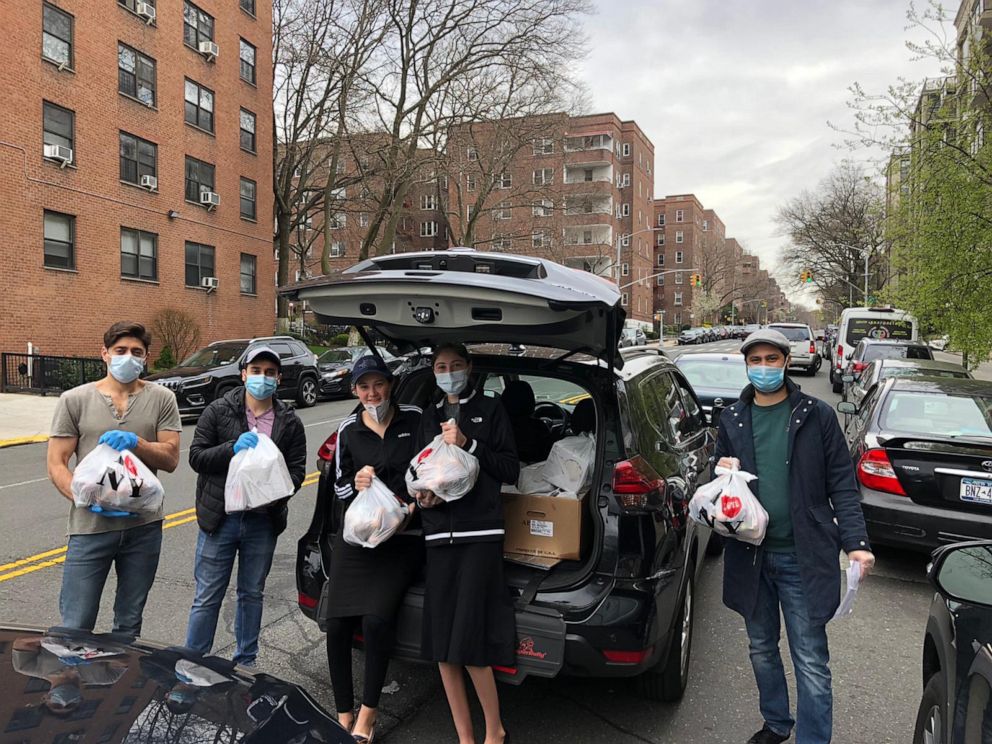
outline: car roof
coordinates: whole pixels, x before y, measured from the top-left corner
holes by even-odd
[[[744,364],[744,357],[742,354],[722,352],[701,352],[699,353],[692,353],[680,354],[675,360],[676,366],[682,359],[697,359],[705,361],[739,361]]]
[[[882,367],[914,368],[953,371],[966,371],[963,366],[957,363],[925,359],[901,359],[880,359],[873,362]]]
[[[868,345],[908,346],[926,346],[924,342],[907,339],[873,339],[865,337],[858,342]]]
[[[248,338],[224,339],[212,342],[207,346],[230,343],[242,343],[249,344],[270,341],[300,341],[292,336],[281,336],[268,336]]]
[[[800,323],[784,322],[777,322],[766,325],[770,328],[781,327],[810,328],[807,324]]]
[[[902,377],[890,378],[888,382],[890,390],[928,392],[938,392],[988,395],[992,397],[992,381],[956,378],[918,376],[920,377]]]

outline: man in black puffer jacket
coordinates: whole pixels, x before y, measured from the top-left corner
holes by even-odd
[[[270,347],[256,346],[247,353],[242,368],[242,378],[245,383],[209,405],[200,417],[190,449],[189,458],[192,469],[198,473],[196,496],[196,516],[200,528],[194,564],[196,592],[188,623],[186,646],[202,654],[211,652],[221,604],[229,582],[236,556],[240,555],[237,582],[237,608],[235,626],[237,645],[234,662],[253,667],[257,655],[265,580],[270,569],[278,535],[287,528],[288,497],[258,509],[227,514],[225,510],[225,485],[231,460],[237,452],[257,446],[259,433],[269,436],[283,454],[296,492],[305,479],[306,443],[304,427],[294,410],[274,396],[280,377],[280,359]]]

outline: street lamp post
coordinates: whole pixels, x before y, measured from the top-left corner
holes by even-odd
[[[864,300],[866,306],[868,305],[869,291],[869,261],[873,251],[872,249],[849,245],[847,244],[835,243],[834,246],[857,252],[864,258],[864,282],[863,286]],[[854,285],[850,282],[846,282],[852,287],[852,292]],[[853,293],[850,302],[853,307]]]

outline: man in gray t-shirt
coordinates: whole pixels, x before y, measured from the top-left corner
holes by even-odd
[[[182,426],[175,395],[166,388],[140,380],[151,339],[143,325],[131,322],[117,322],[105,333],[102,356],[109,369],[105,378],[67,391],[60,398],[52,422],[47,459],[49,477],[58,490],[71,503],[68,526],[69,540],[59,604],[63,626],[92,630],[96,622],[102,591],[111,566],[115,565],[118,583],[114,609],[113,631],[137,636],[140,632],[143,609],[157,569],[162,539],[162,511],[137,516],[103,510],[98,506],[76,507],[71,488],[73,474],[68,465],[74,455],[77,464],[99,444],[105,444],[118,451],[128,450],[152,470],[174,471],[179,462],[179,436]]]

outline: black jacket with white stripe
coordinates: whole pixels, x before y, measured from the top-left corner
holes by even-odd
[[[464,449],[478,458],[480,466],[479,476],[473,489],[461,499],[441,504],[433,508],[422,510],[422,521],[427,547],[470,542],[498,542],[503,540],[504,530],[501,490],[502,483],[515,484],[519,476],[519,461],[511,423],[500,401],[480,393],[474,392],[460,400],[458,426],[467,439]],[[439,434],[444,416],[444,399],[425,410],[417,446],[417,453]]]

